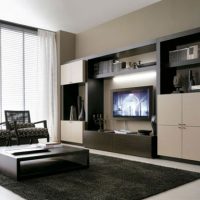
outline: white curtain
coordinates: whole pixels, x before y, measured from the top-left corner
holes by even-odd
[[[58,141],[58,94],[57,87],[58,89],[57,72],[57,57],[56,46],[55,33],[53,32],[46,31],[42,30],[38,30],[38,42],[39,40],[38,51],[39,54],[38,59],[38,76],[39,88],[40,102],[38,106],[38,118],[45,119],[47,119],[47,124],[50,136],[50,140],[53,141]]]

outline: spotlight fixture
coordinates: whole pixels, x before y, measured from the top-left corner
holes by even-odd
[[[113,79],[114,82],[126,82],[137,81],[152,80],[156,78],[156,72],[154,71],[150,71],[148,72],[137,72],[139,73],[125,75],[115,76]]]
[[[114,58],[113,63],[114,65],[122,62],[118,61],[120,60],[115,59]]]

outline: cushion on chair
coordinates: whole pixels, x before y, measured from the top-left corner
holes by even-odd
[[[47,137],[49,135],[48,130],[47,128],[22,128],[17,130],[19,138],[20,137],[34,137],[38,138]]]
[[[16,123],[16,125],[17,129],[26,128],[36,127],[35,126],[35,124],[31,123]],[[13,130],[14,130],[15,126],[14,123],[10,123],[10,129]]]
[[[1,129],[0,132],[0,139],[5,139],[9,138],[10,134],[11,133],[7,130],[5,130]]]

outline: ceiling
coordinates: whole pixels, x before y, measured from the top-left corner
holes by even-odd
[[[61,30],[76,33],[82,32],[96,26],[139,9],[157,2],[161,0],[0,0],[0,19],[3,20],[44,29],[55,31]]]

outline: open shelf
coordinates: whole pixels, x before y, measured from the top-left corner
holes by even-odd
[[[191,67],[200,66],[200,58],[196,58],[198,59],[194,59],[182,61],[180,63],[171,65],[168,67],[183,67],[190,66]]]
[[[158,39],[158,63],[160,64],[158,78],[159,82],[158,83],[160,88],[157,94],[172,94],[175,89],[174,84],[173,86],[174,77],[178,75],[180,77],[181,74],[181,90],[184,92],[190,92],[189,87],[189,70],[192,70],[193,74],[195,77],[195,82],[198,86],[200,83],[199,77],[200,69],[200,57],[199,52],[200,54],[199,47],[200,39],[200,28],[187,31],[170,35]],[[195,45],[198,48],[198,49],[195,49]],[[192,56],[195,58],[191,59],[191,57]],[[193,50],[190,52],[191,48]]]
[[[153,64],[155,65],[144,67],[140,67],[136,69],[132,68],[129,68],[123,69],[118,72],[115,72],[100,74],[93,77],[99,79],[102,78],[111,78],[115,76],[122,75],[130,74],[135,73],[141,72],[148,71],[156,70],[156,66],[155,63],[156,65],[155,61]]]

